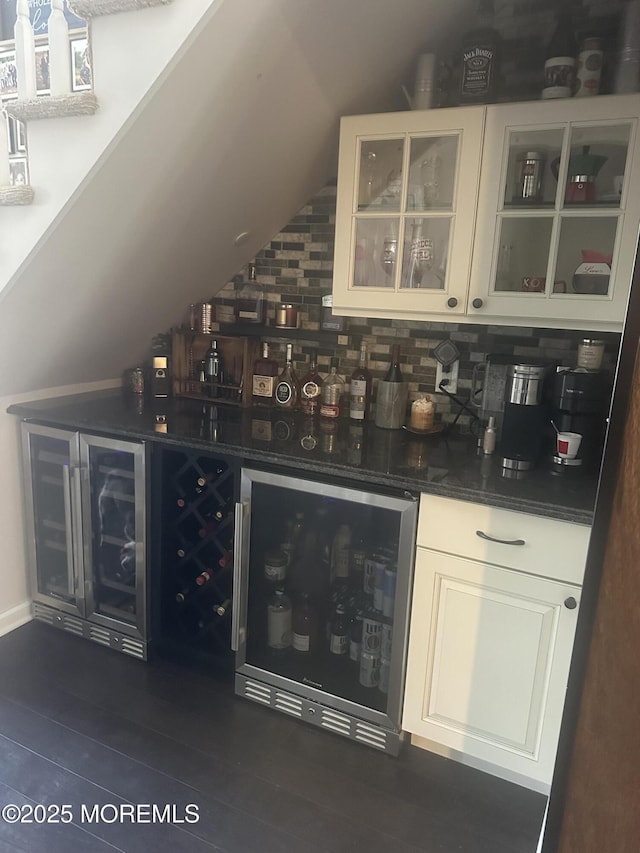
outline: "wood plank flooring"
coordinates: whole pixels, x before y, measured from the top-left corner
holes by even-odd
[[[23,824],[0,820],[0,853],[114,853],[212,853],[390,853],[535,853],[546,797],[409,746],[395,759],[235,697],[230,680],[163,660],[145,664],[34,621],[0,639],[0,806],[48,807],[70,804],[71,823]],[[175,806],[170,824],[154,822],[148,805]],[[103,820],[91,822],[81,806],[99,808]],[[198,822],[185,822],[187,805],[197,807]],[[141,807],[142,822],[131,822],[131,804]],[[124,820],[111,821],[125,809]]]

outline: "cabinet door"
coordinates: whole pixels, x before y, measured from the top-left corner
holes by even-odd
[[[86,606],[86,616],[93,622],[144,638],[146,634],[145,533],[144,458],[144,445],[84,435],[80,435],[84,569]]]
[[[637,190],[640,174],[637,139],[640,98],[634,95],[558,101],[487,108],[485,140],[468,314],[477,318],[510,317],[548,326],[616,329],[622,323],[630,284],[640,218],[640,194]]]
[[[551,781],[577,616],[579,588],[418,547],[414,588],[403,726],[411,732],[443,746],[546,784]]]
[[[455,317],[465,312],[471,258],[484,114],[484,107],[343,118],[341,128],[337,202],[333,311],[338,314],[414,318],[429,313]]]
[[[79,528],[79,511],[74,501],[78,461],[76,433],[28,424],[22,424],[26,484],[27,536],[33,599],[78,616],[84,615],[81,578],[82,574],[76,545]]]

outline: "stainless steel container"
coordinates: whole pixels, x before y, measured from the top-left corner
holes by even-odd
[[[542,398],[545,367],[523,364],[514,364],[507,369],[507,382],[505,392],[505,402],[519,405],[532,406],[539,405]]]
[[[543,180],[546,157],[545,153],[540,151],[527,151],[518,156],[518,169],[517,182],[513,198],[514,202],[534,203],[542,199]]]

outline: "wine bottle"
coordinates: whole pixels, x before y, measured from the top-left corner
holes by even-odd
[[[269,602],[267,609],[267,643],[272,651],[284,651],[291,647],[292,639],[292,610],[290,600],[282,588],[278,588]]]
[[[552,99],[570,97],[573,93],[575,79],[577,44],[570,12],[565,2],[558,11],[556,26],[546,51],[546,58],[544,68],[544,87],[542,93],[542,99]]]
[[[177,507],[183,508],[190,502],[197,498],[206,491],[207,481],[205,477],[198,477],[193,485],[188,485],[185,489],[183,495],[176,499]]]
[[[274,393],[274,401],[276,406],[284,408],[293,409],[297,408],[300,395],[300,384],[293,366],[292,359],[292,354],[293,346],[289,342],[286,349],[286,361],[285,366],[282,372],[278,377]]]
[[[399,358],[400,347],[396,344],[392,345],[390,366],[384,378],[384,381],[389,382],[403,382],[404,380],[400,367]]]
[[[204,570],[197,575],[192,584],[189,584],[176,594],[175,599],[177,603],[182,604],[192,595],[210,582],[213,576],[213,572],[209,570]]]
[[[273,404],[276,379],[278,375],[278,365],[276,360],[269,358],[269,344],[265,341],[262,346],[262,356],[254,361],[252,380],[252,401],[255,406],[270,406]]]
[[[349,650],[349,628],[345,612],[345,608],[343,604],[338,604],[335,609],[334,616],[331,622],[329,651],[333,654],[340,655],[346,655]]]
[[[493,102],[496,96],[499,58],[500,37],[493,25],[494,9],[492,0],[479,0],[476,17],[476,26],[466,32],[463,38],[461,50],[460,104],[480,104]]]
[[[362,343],[360,348],[359,365],[353,372],[350,381],[350,394],[349,417],[353,420],[364,420],[368,415],[369,406],[371,398],[372,386],[372,376],[366,365],[367,355],[367,348],[365,343]]]
[[[216,340],[212,339],[209,347],[205,354],[205,374],[206,392],[211,396],[217,396],[218,388],[223,382],[223,366],[221,356],[217,348],[217,344]]]
[[[321,388],[323,380],[317,369],[317,351],[313,350],[310,354],[309,368],[307,372],[301,380],[301,389],[300,402],[302,411],[309,416],[314,416],[318,414],[320,406],[320,400]]]
[[[341,416],[345,389],[345,383],[342,377],[337,373],[338,361],[338,357],[332,357],[330,361],[330,374],[325,378],[321,387],[321,397],[320,414],[322,417],[335,419]]]
[[[319,634],[319,628],[318,615],[311,602],[308,592],[302,592],[294,604],[292,622],[292,644],[295,651],[306,653],[314,653],[317,649]]]

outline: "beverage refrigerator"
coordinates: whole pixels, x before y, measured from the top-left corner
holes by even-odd
[[[242,468],[239,500],[235,507],[234,556],[234,601],[231,645],[236,654],[235,694],[382,751],[397,755],[401,742],[400,722],[417,517],[417,498],[403,491],[368,491],[337,481],[305,479],[275,471]]]

